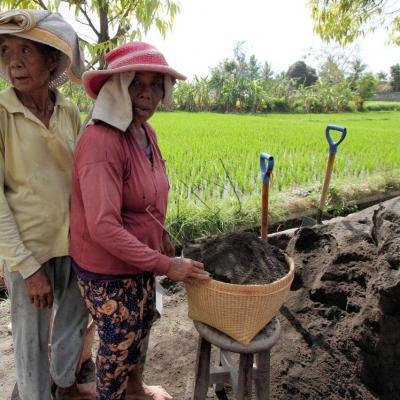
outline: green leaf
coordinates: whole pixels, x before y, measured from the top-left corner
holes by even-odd
[[[46,8],[56,12],[60,7],[62,1],[67,2],[78,20],[86,24],[77,29],[79,35],[90,29],[92,37],[99,37],[95,43],[81,42],[91,64],[95,63],[105,52],[126,41],[141,38],[142,34],[147,32],[154,25],[160,32],[165,37],[172,25],[179,8],[176,2],[169,0],[68,0],[27,0],[2,0],[2,9],[24,8],[31,9]],[[101,11],[107,9],[106,21],[101,25]],[[85,37],[89,36],[85,32]]]

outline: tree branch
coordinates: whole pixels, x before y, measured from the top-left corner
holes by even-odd
[[[101,43],[105,42],[109,40],[108,19],[108,5],[106,0],[101,0],[103,1],[99,1],[99,6],[98,10],[99,14],[100,32],[99,43]]]
[[[48,10],[47,6],[45,4],[42,0],[35,0],[35,4],[36,3],[42,8],[45,10]]]
[[[124,35],[129,30],[129,26],[125,23],[124,28],[120,23],[117,30],[117,32],[111,40],[112,43],[116,43],[118,39],[119,36]],[[133,8],[130,8],[126,10],[122,17],[122,20],[126,20],[125,19],[133,10]]]
[[[111,23],[115,20],[119,18],[120,16],[124,14],[124,10],[122,10],[119,12],[111,18],[109,20],[110,24]],[[126,15],[126,10],[125,13]]]
[[[97,61],[93,63],[93,60],[90,61],[85,58],[85,62],[88,66],[89,68],[87,69],[93,69],[93,70],[95,69],[94,65]]]
[[[83,21],[79,19],[77,19],[77,22],[82,25],[86,26],[90,26],[88,23]]]
[[[79,8],[82,13],[85,17],[88,23],[88,24],[95,33],[99,39],[100,36],[100,33],[96,28],[92,22],[85,8],[81,5],[79,5]]]

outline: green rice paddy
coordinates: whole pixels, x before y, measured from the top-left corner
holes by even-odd
[[[362,114],[300,115],[269,115],[263,116],[179,113],[159,113],[154,116],[151,122],[158,133],[159,143],[168,166],[168,171],[172,186],[172,199],[191,200],[194,192],[201,193],[204,202],[233,195],[233,188],[228,178],[242,195],[253,195],[260,192],[259,156],[260,152],[267,152],[275,157],[274,178],[271,190],[280,191],[296,186],[306,186],[320,182],[325,172],[328,150],[328,145],[325,135],[325,129],[328,124],[346,126],[348,133],[346,139],[339,147],[335,161],[334,178],[357,178],[362,179],[366,176],[400,167],[400,113],[392,112]]]
[[[262,183],[259,168],[259,156],[262,151],[274,155],[275,163],[270,190],[273,198],[284,198],[286,194],[307,187],[320,187],[324,176],[328,153],[328,145],[325,135],[325,129],[328,124],[340,125],[347,128],[347,138],[338,148],[331,182],[352,182],[356,184],[367,181],[373,176],[391,176],[400,170],[400,112],[345,113],[341,114],[279,114],[257,115],[236,115],[205,113],[157,112],[150,122],[156,130],[161,150],[166,161],[171,187],[168,222],[180,231],[190,218],[202,219],[206,213],[209,219],[227,212],[233,222],[235,212],[250,218],[249,223],[258,216],[249,217],[246,211],[253,207],[255,213],[261,198]],[[200,228],[194,234],[208,233]]]

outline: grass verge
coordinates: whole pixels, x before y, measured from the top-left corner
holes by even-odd
[[[176,244],[181,245],[189,241],[200,237],[224,234],[243,229],[258,229],[261,219],[261,199],[249,196],[240,199],[231,197],[213,203],[205,207],[178,207],[170,212],[167,218],[167,226]],[[341,215],[345,215],[358,210],[358,203],[373,196],[382,198],[389,193],[400,191],[400,169],[383,174],[378,174],[365,178],[360,183],[359,179],[336,180],[331,183],[324,214],[328,218]],[[277,193],[271,192],[269,204],[269,223],[275,225],[280,224],[285,225],[285,221],[305,215],[316,214],[319,203],[321,185],[311,187],[300,187]]]

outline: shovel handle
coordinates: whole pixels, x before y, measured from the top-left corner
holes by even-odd
[[[261,233],[261,237],[262,241],[267,239],[268,231],[268,203],[269,189],[269,185],[264,184],[262,190],[262,212]]]
[[[322,217],[323,211],[327,196],[329,186],[333,168],[334,161],[338,146],[345,139],[347,132],[346,128],[341,126],[332,125],[328,125],[326,129],[326,137],[329,144],[329,153],[327,166],[321,195],[319,207],[317,215],[317,222],[319,225],[322,221]],[[336,141],[333,140],[330,133],[332,131],[337,131],[341,132],[341,137]]]
[[[329,186],[332,173],[333,169],[334,161],[335,157],[335,153],[330,153],[328,157],[328,161],[323,185],[319,206],[317,217],[317,222],[319,225],[322,221],[322,215],[327,196]]]
[[[345,139],[347,132],[346,128],[341,126],[332,125],[328,125],[326,129],[326,137],[329,144],[329,153],[332,154],[336,154],[338,145]],[[330,134],[330,130],[331,132],[332,130],[341,132],[342,134],[339,140],[335,141],[332,138]]]
[[[268,233],[268,202],[269,188],[270,176],[272,172],[274,164],[274,158],[270,155],[266,153],[260,153],[260,168],[262,175],[263,180],[262,197],[262,211],[261,234],[261,239],[266,241]],[[266,159],[269,162],[266,165]]]

